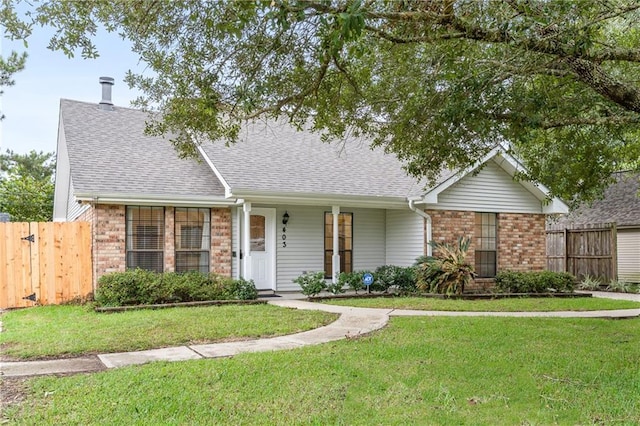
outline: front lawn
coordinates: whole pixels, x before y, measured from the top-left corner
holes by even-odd
[[[488,318],[412,317],[392,318],[388,327],[368,336],[293,350],[239,355],[226,359],[150,364],[85,375],[35,378],[28,381],[28,398],[21,407],[10,407],[5,413],[8,423],[50,425],[183,424],[198,425],[221,424],[268,424],[367,425],[371,424],[470,425],[511,425],[640,424],[640,324],[638,320],[534,318]]]
[[[628,309],[640,309],[640,303],[631,301],[587,297],[569,298],[514,298],[487,300],[442,299],[419,297],[393,297],[357,298],[331,299],[322,302],[335,305],[376,308],[445,311],[506,312],[531,311],[541,312],[552,311],[582,311]]]
[[[155,310],[143,310],[115,313],[97,313],[85,306],[47,306],[11,311],[2,315],[3,331],[0,335],[0,343],[3,356],[28,359],[142,350],[162,347],[220,341],[227,339],[241,339],[291,334],[316,328],[336,320],[337,315],[316,311],[304,311],[277,307],[270,305],[225,305]]]

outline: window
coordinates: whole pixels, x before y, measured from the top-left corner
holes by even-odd
[[[203,208],[175,208],[175,255],[176,263],[175,268],[176,272],[182,272],[195,271],[206,273],[210,272],[210,249],[211,243],[210,228],[210,210]]]
[[[340,272],[352,272],[352,263],[353,217],[353,213],[338,213],[338,220],[339,247],[340,263]],[[333,214],[330,212],[325,212],[324,231],[324,248],[325,278],[331,278],[333,271],[332,265],[333,247]]]
[[[126,267],[129,269],[138,268],[161,272],[163,271],[164,227],[164,207],[149,207],[127,206],[126,211]]]
[[[486,278],[495,277],[497,268],[497,215],[494,213],[476,213],[475,218],[475,236],[476,240],[475,251],[475,269],[479,278]]]

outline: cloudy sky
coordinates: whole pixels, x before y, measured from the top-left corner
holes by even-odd
[[[4,89],[4,93],[0,99],[0,109],[6,117],[0,123],[0,151],[10,149],[20,153],[25,153],[31,150],[50,152],[56,151],[56,143],[60,98],[98,103],[101,98],[101,88],[98,82],[99,76],[109,76],[115,79],[113,90],[113,100],[116,105],[130,106],[130,101],[137,96],[123,81],[126,71],[130,69],[139,73],[144,71],[144,64],[138,63],[137,57],[130,50],[129,44],[121,39],[115,34],[99,33],[95,43],[101,56],[97,59],[67,58],[63,53],[50,51],[46,48],[52,30],[38,28],[30,38],[26,50],[29,55],[25,70],[15,75],[15,85]],[[23,44],[1,39],[2,57],[13,50],[25,51]]]

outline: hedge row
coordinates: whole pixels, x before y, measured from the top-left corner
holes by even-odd
[[[251,300],[257,298],[257,292],[253,281],[235,280],[215,274],[205,274],[196,272],[180,273],[160,273],[139,269],[122,272],[118,272],[105,275],[99,279],[95,297],[97,304],[101,306],[115,306],[185,302],[213,300]]]
[[[505,293],[535,293],[558,292],[573,292],[575,284],[575,277],[568,273],[560,273],[548,271],[526,272],[518,272],[506,271],[497,273],[495,280],[495,291]]]

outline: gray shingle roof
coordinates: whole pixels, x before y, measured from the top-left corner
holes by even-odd
[[[255,122],[247,125],[241,132],[239,142],[226,148],[222,143],[203,144],[203,149],[231,188],[232,192],[257,191],[297,194],[322,194],[338,196],[404,197],[423,194],[424,185],[405,174],[401,164],[393,154],[384,154],[382,149],[371,150],[367,140],[348,139],[342,142],[322,143],[319,134],[307,131],[299,132],[287,123],[275,122]]]
[[[594,202],[591,206],[583,205],[558,222],[561,224],[571,224],[578,225],[596,223],[617,223],[617,227],[640,225],[640,197],[638,196],[640,188],[640,173],[635,174],[626,172],[628,173],[616,173],[616,182],[605,191],[604,199]]]
[[[94,194],[107,194],[187,197],[191,196],[218,197],[224,196],[224,188],[207,164],[190,159],[180,159],[168,139],[144,135],[145,121],[149,118],[145,112],[132,109],[116,107],[111,111],[100,110],[97,104],[66,100],[62,99],[60,104],[61,118],[68,150],[74,188],[77,193]]]

